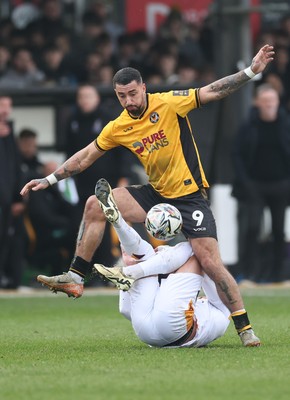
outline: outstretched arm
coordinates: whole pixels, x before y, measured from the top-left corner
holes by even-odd
[[[76,153],[67,160],[52,174],[47,177],[39,179],[34,179],[27,183],[21,190],[20,194],[24,196],[26,194],[31,190],[35,191],[45,189],[49,186],[61,180],[77,174],[83,171],[89,167],[95,161],[105,153],[98,150],[93,142],[86,147],[82,149]]]
[[[274,54],[273,46],[268,45],[264,45],[259,51],[253,59],[250,67],[233,75],[227,76],[208,85],[200,88],[199,95],[201,104],[205,104],[209,102],[221,99],[229,95],[237,90],[241,87],[247,82],[255,75],[261,72],[263,72],[267,65],[273,60]]]

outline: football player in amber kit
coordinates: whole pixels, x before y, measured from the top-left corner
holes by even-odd
[[[144,166],[149,178],[149,184],[137,187],[117,188],[113,191],[116,203],[125,220],[129,222],[144,222],[147,212],[153,205],[163,202],[172,204],[180,210],[183,220],[183,232],[190,242],[194,253],[206,274],[215,282],[220,298],[232,313],[233,321],[244,346],[259,346],[260,341],[253,332],[237,285],[234,279],[226,269],[222,262],[217,242],[215,222],[204,191],[208,186],[187,116],[188,112],[206,103],[224,98],[237,90],[257,74],[263,71],[274,56],[273,46],[266,45],[261,48],[253,59],[250,67],[200,88],[166,93],[146,94],[146,86],[139,72],[132,68],[124,68],[116,73],[113,80],[114,90],[124,110],[118,118],[108,123],[95,141],[71,157],[52,174],[40,180],[35,179],[26,184],[20,193],[24,195],[30,190],[44,189],[60,180],[81,172],[87,168],[107,151],[117,146],[123,146],[134,152]],[[68,273],[54,277],[39,276],[38,280],[54,291],[63,291],[70,296],[81,297],[83,290],[83,278],[91,269],[90,260],[101,241],[106,220],[96,198],[92,195],[87,201],[77,241],[76,252]],[[106,194],[105,199],[109,202],[112,195],[109,190]],[[97,192],[102,191],[102,187],[97,187]]]

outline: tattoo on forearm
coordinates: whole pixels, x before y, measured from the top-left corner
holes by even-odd
[[[229,288],[226,282],[224,281],[222,281],[218,283],[218,285],[221,290],[226,296],[230,304],[232,304],[236,303],[236,302],[235,298],[234,300],[229,290]]]
[[[219,99],[223,98],[229,95],[237,90],[247,82],[251,79],[242,71],[241,71],[237,73],[223,78],[219,80],[214,82],[210,85],[211,91],[217,93]]]
[[[86,222],[82,221],[80,226],[77,238],[77,246],[80,246],[81,243],[80,243],[82,240],[85,228],[85,223]]]
[[[63,165],[63,168],[58,169],[54,174],[58,180],[61,180],[66,178],[77,174],[81,172],[81,163],[79,159],[77,158],[70,158],[70,159],[66,161]]]

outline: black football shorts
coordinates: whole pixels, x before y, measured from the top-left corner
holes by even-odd
[[[182,232],[186,238],[192,238],[211,237],[217,239],[216,223],[212,212],[210,208],[210,203],[204,194],[203,189],[189,195],[177,198],[170,199],[162,196],[157,192],[153,188],[150,184],[145,185],[135,185],[127,187],[126,188],[129,192],[140,205],[146,213],[155,205],[161,203],[168,203],[174,205],[181,213],[183,220]]]

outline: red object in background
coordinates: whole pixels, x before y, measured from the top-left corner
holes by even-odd
[[[208,16],[208,7],[212,4],[213,0],[162,0],[158,1],[150,0],[125,0],[126,8],[126,31],[131,32],[138,30],[145,30],[150,34],[154,35],[159,26],[164,20],[170,11],[171,7],[175,7],[181,10],[186,20],[189,21],[199,23],[203,21]],[[260,29],[261,14],[257,12],[251,14],[250,18],[251,22],[252,36],[254,42]],[[251,0],[251,6],[257,6],[261,4],[261,0]]]
[[[186,20],[189,21],[198,23],[204,20],[204,19],[208,14],[208,7],[212,2],[214,0],[198,0],[194,1],[190,0],[165,0],[159,1],[145,0],[141,1],[131,0],[126,0],[126,31],[131,32],[138,30],[145,30],[150,34],[154,35],[161,24],[169,13],[171,8],[174,7],[180,10],[183,14]]]
[[[10,4],[12,8],[13,9],[18,6],[25,4],[30,3],[38,7],[39,6],[41,5],[41,0],[30,0],[29,2],[25,0],[10,0]]]
[[[252,34],[253,43],[255,43],[257,36],[260,31],[261,27],[261,14],[257,12],[251,14],[250,19],[251,24]],[[261,4],[261,0],[251,0],[251,5],[254,6],[258,6]]]

